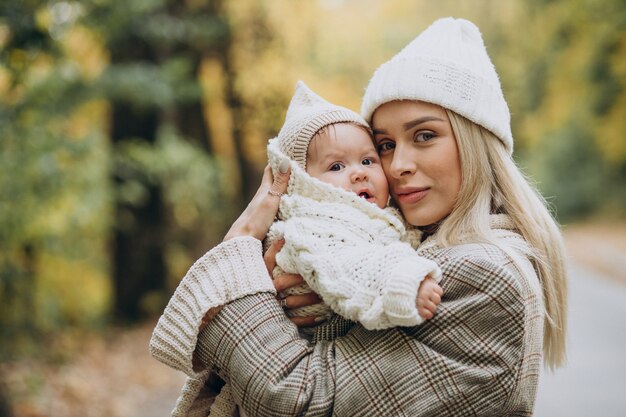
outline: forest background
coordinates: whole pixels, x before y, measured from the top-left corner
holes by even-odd
[[[194,260],[218,242],[256,189],[266,160],[265,143],[278,132],[297,79],[302,79],[326,99],[358,110],[362,93],[376,66],[388,59],[439,16],[466,17],[479,25],[499,73],[512,115],[516,160],[541,189],[562,224],[598,220],[626,220],[626,5],[625,0],[465,0],[461,1],[287,0],[94,0],[72,1],[1,0],[0,5],[0,365],[0,415],[11,415],[20,399],[6,382],[13,364],[36,360],[62,367],[87,338],[123,326],[135,326],[159,315],[176,285]],[[36,396],[43,383],[35,379],[23,389]]]

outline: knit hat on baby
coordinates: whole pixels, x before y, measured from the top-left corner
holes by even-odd
[[[312,137],[321,129],[332,124],[346,122],[355,123],[369,130],[369,126],[359,114],[346,108],[335,105],[325,100],[310,89],[302,81],[298,81],[294,95],[287,111],[285,122],[278,135],[278,142],[280,150],[287,156],[296,162],[302,169],[306,169],[307,150]]]
[[[448,17],[436,21],[390,60],[379,67],[371,79],[364,95],[361,112],[363,117],[370,123],[374,112],[381,104],[397,100],[416,100],[435,104],[455,112],[492,132],[503,142],[509,152],[514,148],[510,124],[510,115],[495,68],[487,53],[480,31],[474,24],[466,20]]]

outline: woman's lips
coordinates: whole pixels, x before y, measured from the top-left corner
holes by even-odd
[[[410,204],[415,203],[423,199],[427,194],[430,189],[427,187],[420,188],[410,188],[399,190],[396,193],[397,199],[399,203]]]

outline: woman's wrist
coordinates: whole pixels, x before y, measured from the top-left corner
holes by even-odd
[[[225,242],[232,239],[240,237],[255,237],[251,232],[247,232],[244,230],[239,230],[241,229],[236,230],[232,230],[232,227],[226,234],[223,239],[223,242]]]
[[[278,173],[273,177],[269,164],[265,169],[261,184],[257,192],[244,211],[233,224],[225,236],[224,241],[232,239],[236,237],[249,236],[261,240],[265,237],[269,229],[277,214],[281,196],[286,192],[290,175],[290,168],[289,161],[285,160],[280,164]]]

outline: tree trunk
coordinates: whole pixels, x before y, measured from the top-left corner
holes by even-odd
[[[151,292],[163,290],[166,285],[166,266],[164,260],[164,239],[166,224],[164,205],[160,186],[145,181],[143,185],[149,194],[141,206],[131,206],[118,201],[115,208],[115,219],[116,225],[114,234],[113,267],[114,294],[113,315],[117,321],[132,321],[142,318],[144,312],[141,308],[142,297]],[[154,143],[159,122],[159,110],[155,108],[148,108],[121,101],[112,101],[112,139],[115,144],[132,138]],[[144,43],[136,39],[127,39],[127,42],[117,42],[118,46],[111,51],[112,65],[134,61],[155,62],[153,55]],[[126,178],[115,171],[114,176],[114,187],[121,187]],[[134,180],[142,180],[141,173],[136,173]]]

